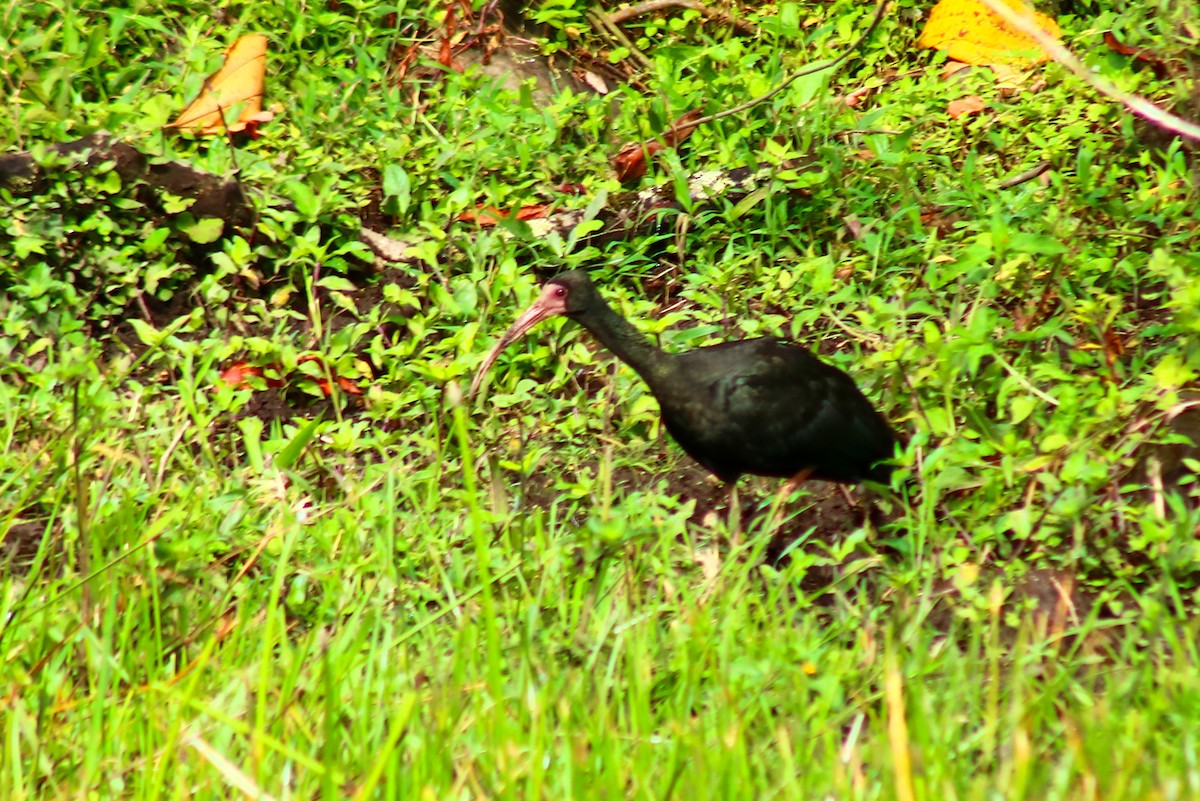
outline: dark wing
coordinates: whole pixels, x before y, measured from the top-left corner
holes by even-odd
[[[743,473],[788,477],[809,468],[815,477],[851,483],[866,478],[887,481],[888,469],[875,464],[893,455],[895,434],[846,373],[824,362],[805,349],[776,339],[755,339],[703,348],[677,356],[682,379],[675,383],[685,391],[673,394],[672,403],[663,403],[664,424],[681,445],[700,462],[724,479]]]

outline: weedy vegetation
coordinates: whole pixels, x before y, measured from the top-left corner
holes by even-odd
[[[1200,797],[1200,506],[1196,487],[1200,358],[1200,240],[1196,144],[1146,124],[1050,62],[1003,88],[986,68],[942,78],[943,55],[914,47],[931,2],[898,0],[875,35],[841,67],[802,78],[768,102],[696,130],[680,148],[662,152],[640,184],[681,183],[688,174],[815,156],[817,170],[776,169],[766,192],[690,205],[625,240],[532,235],[525,221],[482,226],[458,218],[482,205],[510,209],[541,201],[576,208],[621,191],[608,164],[621,143],[651,139],[689,108],[721,111],[764,93],[796,69],[837,54],[867,26],[873,8],[851,0],[726,7],[756,27],[750,35],[682,6],[624,21],[620,43],[576,0],[535,3],[518,34],[571,69],[603,75],[610,94],[504,85],[479,64],[442,68],[439,38],[496,23],[494,3],[332,1],[51,3],[25,0],[2,11],[2,150],[31,152],[41,177],[0,183],[0,796],[7,799],[472,798],[1190,799]],[[849,372],[910,441],[900,460],[912,492],[846,499],[818,483],[795,492],[778,527],[764,513],[779,482],[743,479],[744,532],[730,536],[722,489],[666,438],[647,387],[571,324],[546,324],[500,359],[481,398],[462,396],[485,351],[547,276],[585,267],[616,306],[673,350],[768,333],[797,339]],[[1110,81],[1196,120],[1197,4],[1075,0],[1054,7],[1068,46]],[[84,169],[49,146],[106,130],[152,158],[240,181],[255,205],[249,226],[195,216],[187,200],[123,180],[109,162]],[[165,134],[239,34],[268,34],[266,104],[277,111],[255,139]],[[416,244],[418,260],[379,268],[357,234],[364,223]],[[952,119],[946,106],[967,94],[984,99],[983,111]],[[1104,31],[1157,57],[1154,63],[1106,47]],[[1004,184],[1046,161],[1038,178]]]

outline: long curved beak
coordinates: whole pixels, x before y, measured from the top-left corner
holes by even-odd
[[[542,320],[564,313],[564,308],[561,299],[555,297],[548,287],[539,297],[507,330],[486,357],[473,379],[468,395],[468,400],[474,398],[485,376],[501,352],[508,346],[520,338]]]

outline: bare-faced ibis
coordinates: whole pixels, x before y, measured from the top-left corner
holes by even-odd
[[[662,419],[669,433],[689,455],[719,478],[732,485],[742,474],[792,478],[788,488],[810,477],[848,484],[866,480],[888,483],[897,435],[845,372],[821,360],[804,347],[774,338],[757,338],[708,346],[680,353],[665,353],[608,305],[584,272],[569,270],[548,281],[535,302],[510,327],[487,356],[471,384],[472,397],[500,352],[545,318],[562,315],[576,321],[643,378],[660,405]]]

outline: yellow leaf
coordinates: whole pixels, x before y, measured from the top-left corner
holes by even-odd
[[[1029,66],[1047,61],[1050,57],[1034,40],[1012,27],[992,11],[980,0],[940,0],[932,10],[917,45],[947,51],[950,58],[974,65],[1007,64]],[[1060,37],[1061,31],[1054,19],[1034,11],[1019,0],[1001,0],[1009,7],[1032,18],[1040,28],[1056,39]]]
[[[223,66],[206,80],[203,91],[169,127],[200,134],[209,134],[241,131],[258,122],[269,120],[273,115],[262,110],[267,36],[260,34],[249,34],[239,38],[227,49]]]

